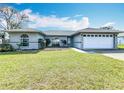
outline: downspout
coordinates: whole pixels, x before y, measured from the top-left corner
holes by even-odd
[[[71,45],[69,46],[74,47],[73,44],[73,37],[75,36],[71,36],[70,41],[71,41]]]
[[[114,42],[114,49],[117,49],[117,34],[114,34],[114,40],[113,38]]]
[[[83,49],[83,34],[81,32],[81,49]]]

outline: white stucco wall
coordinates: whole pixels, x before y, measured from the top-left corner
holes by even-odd
[[[38,33],[31,33],[25,32],[27,33],[23,33],[17,32],[19,33],[9,33],[9,35],[10,41],[9,41],[12,46],[16,49],[18,49],[17,43],[18,45],[20,43],[21,35],[23,34],[27,34],[29,37],[29,46],[21,46],[21,49],[38,49],[38,39],[44,39],[44,36]]]
[[[73,46],[80,49],[90,49],[95,48],[93,49],[97,48],[96,49],[104,48],[102,49],[107,49],[114,48],[114,41],[116,43],[113,38],[113,34],[104,34],[107,35],[112,35],[112,37],[107,36],[109,37],[97,37],[99,36],[95,37],[83,37],[83,35],[79,34],[74,36],[73,37]],[[99,34],[89,34],[92,35],[99,35]],[[100,34],[100,36],[101,35],[103,34]]]
[[[80,48],[81,50],[82,46],[82,42],[81,44],[82,40],[81,34],[77,34],[79,35],[75,35],[73,38],[73,46],[77,48]]]
[[[2,44],[2,39],[0,37],[0,44]]]

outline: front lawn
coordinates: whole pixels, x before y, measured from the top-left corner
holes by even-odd
[[[76,52],[70,49],[66,49],[68,50],[54,51],[47,51],[33,52],[13,53],[5,53],[0,55],[0,89],[124,89],[124,61],[121,61],[110,58],[97,54],[85,54]]]
[[[119,44],[118,47],[120,49],[124,49],[124,44]]]

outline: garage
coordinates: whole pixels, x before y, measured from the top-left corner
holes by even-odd
[[[113,34],[84,34],[83,36],[83,40],[82,44],[83,42],[82,46],[83,44],[83,49],[110,49],[114,48],[114,41],[113,43],[114,39],[113,41],[114,37],[113,39]]]

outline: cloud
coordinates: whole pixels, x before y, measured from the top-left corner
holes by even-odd
[[[29,14],[32,13],[32,10],[30,9],[26,9],[20,12],[23,13],[27,15],[27,16],[31,15]]]
[[[105,24],[101,27],[111,26],[114,26],[115,24],[115,22],[109,22]]]
[[[46,16],[38,14],[38,13],[36,14],[35,12],[35,14],[31,11],[33,10],[27,9],[23,10],[22,13],[24,13],[29,16],[29,20],[31,21],[28,25],[29,27],[34,28],[42,28],[53,27],[62,29],[75,30],[86,28],[89,26],[89,21],[88,17],[82,17],[80,20],[72,19],[69,17],[58,17],[55,15]]]

